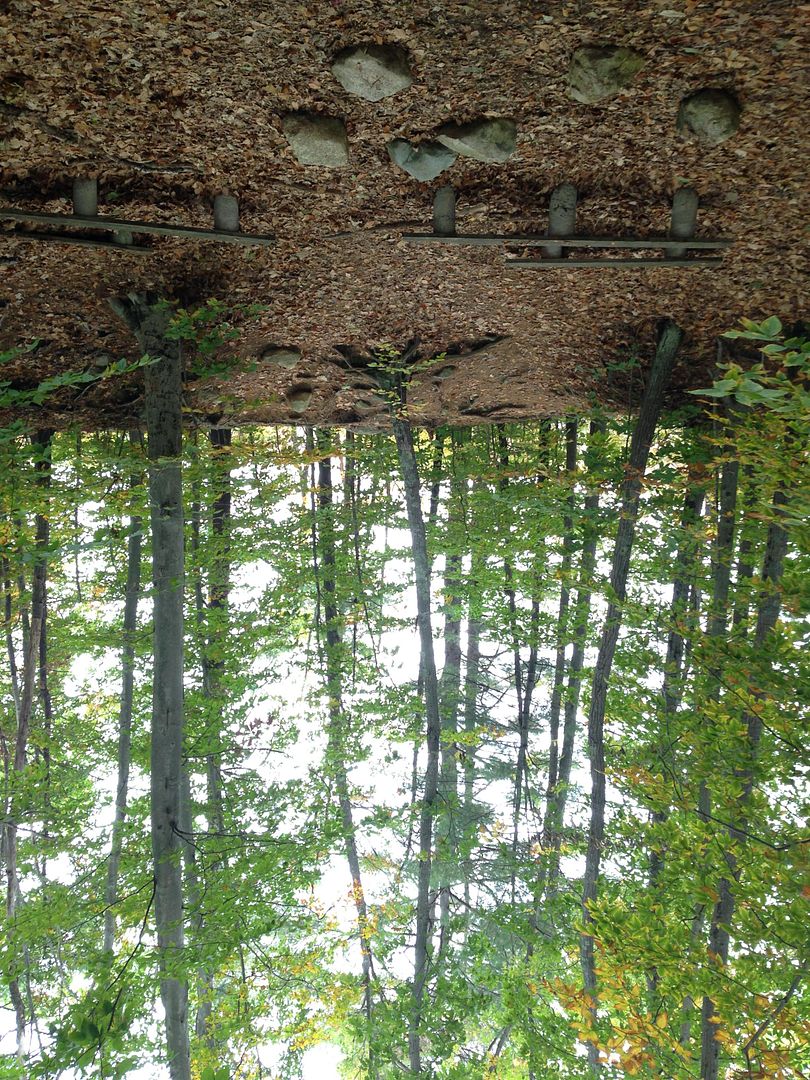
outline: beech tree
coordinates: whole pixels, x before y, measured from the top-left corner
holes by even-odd
[[[202,1080],[300,1075],[311,1047],[326,1043],[346,1074],[376,1080],[401,1075],[528,1078],[758,1076],[794,1080],[808,1071],[805,802],[809,535],[807,344],[772,321],[746,325],[714,384],[688,399],[663,391],[681,334],[670,323],[650,346],[641,408],[612,415],[604,410],[529,424],[422,431],[408,386],[436,361],[417,346],[373,350],[364,372],[390,406],[390,431],[229,428],[225,417],[183,414],[181,373],[204,374],[194,314],[135,295],[117,303],[144,356],[147,461],[138,434],[11,431],[0,440],[0,561],[5,659],[0,672],[3,871],[7,888],[0,959],[5,1008],[0,1077],[180,1075]],[[138,578],[151,559],[152,584]]]
[[[157,361],[146,369],[145,399],[153,569],[153,621],[154,629],[151,749],[150,760],[152,849],[154,880],[154,902],[161,971],[161,1000],[164,1007],[169,1068],[172,1080],[190,1080],[188,1021],[188,986],[182,959],[185,937],[181,849],[183,743],[184,547],[182,469],[182,365],[179,344],[166,338],[170,313],[148,296],[132,295],[112,305],[137,337],[142,353]]]

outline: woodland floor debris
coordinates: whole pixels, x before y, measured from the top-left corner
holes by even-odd
[[[267,364],[187,386],[191,405],[237,420],[289,421],[289,391],[303,381],[314,388],[303,422],[362,422],[336,345],[349,343],[362,353],[385,341],[397,347],[418,336],[425,355],[496,333],[506,340],[462,359],[455,374],[440,381],[424,377],[414,389],[414,401],[425,424],[554,415],[587,404],[593,393],[616,399],[608,368],[635,350],[648,361],[658,318],[672,317],[688,335],[674,388],[703,385],[715,360],[715,337],[743,316],[801,318],[807,298],[802,225],[807,220],[804,71],[810,36],[804,6],[786,2],[576,3],[431,3],[355,2],[277,5],[209,0],[177,12],[150,0],[120,8],[109,0],[51,3],[11,0],[0,19],[5,45],[1,106],[5,130],[0,188],[4,206],[69,213],[72,180],[97,175],[103,214],[210,227],[212,198],[224,191],[238,196],[243,231],[277,235],[276,247],[254,250],[152,237],[153,257],[32,242],[4,240],[0,257],[1,348],[40,339],[40,347],[5,368],[4,377],[29,386],[59,371],[91,367],[100,353],[131,356],[132,347],[107,306],[106,297],[147,289],[191,303],[214,296],[233,306],[263,303],[265,314],[242,322],[237,351],[250,360],[272,345],[301,350],[295,371]],[[541,274],[510,274],[497,250],[414,248],[401,242],[400,232],[429,227],[436,183],[452,183],[458,194],[459,232],[528,232],[546,229],[549,192],[566,180],[578,187],[577,231],[597,235],[659,235],[667,229],[672,192],[688,183],[700,194],[697,236],[730,236],[735,242],[719,269],[556,270]],[[395,138],[421,143],[449,123],[464,124],[481,117],[510,117],[517,125],[517,150],[507,161],[491,165],[460,157],[434,184],[417,183],[391,161],[386,146]],[[346,92],[329,68],[340,51],[369,41],[406,50],[414,82],[392,96],[373,103]],[[567,95],[572,54],[585,45],[616,45],[637,50],[647,61],[623,92],[596,105],[579,104]],[[124,423],[141,412],[140,374],[52,399],[40,415],[57,426]],[[346,126],[350,163],[339,170],[300,165],[284,137],[283,117],[296,112],[340,118]],[[680,101],[703,88],[727,89],[741,105],[741,127],[729,140],[710,148],[676,130]]]

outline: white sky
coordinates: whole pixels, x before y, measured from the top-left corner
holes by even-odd
[[[260,689],[260,700],[267,694],[273,703],[292,711],[301,729],[294,757],[254,754],[242,764],[268,776],[271,768],[274,781],[305,773],[323,754],[325,735],[307,716],[304,682],[299,669],[298,682],[292,679]],[[352,768],[351,781],[369,794],[370,801],[390,802],[392,789],[400,782],[410,784],[411,745],[402,743],[398,768],[382,762],[382,753]],[[336,854],[325,871],[316,891],[317,900],[349,930],[353,925],[355,914],[349,896],[350,880],[344,859]],[[419,664],[418,637],[412,622],[410,628],[386,633],[382,646],[387,667],[398,684],[416,679]],[[107,692],[119,660],[112,652],[105,662],[85,656],[76,658],[72,672],[73,693],[91,700],[103,681]],[[308,1049],[303,1056],[303,1080],[339,1080],[338,1065],[342,1056],[338,1046],[326,1043]],[[256,597],[274,574],[268,565],[255,562],[239,570],[232,595],[235,605]],[[115,780],[112,769],[99,785],[106,799],[89,828],[110,829]],[[510,813],[511,786],[506,781],[487,790],[487,801],[497,800],[494,809],[507,821]],[[393,614],[412,617],[417,607],[413,585],[403,593]],[[165,1080],[169,1070],[149,1065],[128,1074],[134,1080]],[[376,883],[381,895],[386,886],[385,877],[366,872],[363,882],[369,899],[374,902]],[[14,1053],[13,1017],[6,1017],[0,1045],[0,1052]],[[271,1068],[280,1060],[282,1048],[269,1044],[260,1050],[263,1067]],[[403,950],[402,956],[395,959],[393,969],[399,978],[408,979],[412,963],[410,953]],[[392,560],[385,569],[388,580],[410,574],[409,564]],[[147,777],[133,769],[130,782],[130,798],[148,788]],[[407,532],[388,529],[387,540],[390,547],[408,547],[409,539]],[[514,712],[513,695],[507,694],[494,716],[503,720],[511,719]],[[51,875],[70,877],[69,859],[50,862]],[[434,567],[434,589],[438,593],[442,583],[442,559],[438,558]],[[566,860],[569,873],[580,874],[584,859]],[[578,784],[588,783],[586,770],[575,770],[573,780]],[[356,957],[351,953],[346,960],[349,971],[357,968]],[[537,689],[537,704],[541,705],[545,690],[542,680]],[[383,529],[379,529],[374,546],[383,549]],[[261,700],[260,711],[267,712],[268,700]],[[547,733],[541,731],[538,742],[547,741]],[[154,1022],[160,1023],[160,1004]],[[94,552],[83,557],[93,559]]]

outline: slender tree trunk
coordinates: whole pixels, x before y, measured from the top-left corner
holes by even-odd
[[[756,763],[762,732],[761,713],[756,709],[745,709],[741,722],[745,727],[745,766],[735,771],[736,778],[742,785],[729,829],[730,849],[725,854],[728,873],[723,875],[718,886],[718,898],[713,912],[709,936],[709,954],[724,967],[728,961],[732,924],[735,908],[735,889],[738,873],[738,858],[734,847],[745,845],[747,838],[746,813],[755,782]],[[776,491],[773,501],[776,518],[769,527],[762,574],[762,588],[758,603],[754,644],[755,650],[760,650],[774,629],[779,616],[781,601],[778,585],[781,578],[787,549],[787,534],[783,521],[786,499],[783,491]],[[701,1080],[717,1080],[719,1069],[720,1045],[716,1037],[720,1026],[712,1020],[716,1013],[715,1002],[708,995],[703,998],[701,1022]],[[751,693],[755,701],[763,700],[763,693],[752,686]]]
[[[43,584],[43,615],[39,643],[39,663],[38,680],[39,698],[42,714],[42,745],[40,753],[44,768],[43,819],[43,846],[40,871],[43,882],[47,876],[47,855],[49,847],[51,810],[51,754],[53,723],[53,707],[49,679],[47,564]],[[51,445],[52,431],[40,431],[35,438],[43,447],[42,455],[38,456],[35,466],[38,486],[45,494],[51,486]],[[45,495],[45,503],[36,516],[35,523],[37,538],[42,537],[42,547],[45,551],[50,543],[50,506]]]
[[[327,737],[327,754],[330,772],[335,781],[342,827],[345,854],[350,872],[361,956],[364,1011],[366,1017],[370,1072],[374,1074],[372,1027],[373,1014],[372,986],[373,962],[367,906],[364,892],[347,768],[346,717],[344,702],[344,652],[343,629],[337,603],[335,517],[332,477],[331,447],[327,436],[318,440],[320,454],[317,485],[318,511],[317,547],[320,552],[320,570],[325,628],[325,679],[328,702],[329,723]]]
[[[510,560],[507,556],[503,561],[513,661],[513,673],[517,710],[518,751],[516,762],[512,801],[512,865],[510,875],[510,902],[515,903],[519,832],[524,793],[528,786],[527,779],[528,749],[532,699],[537,677],[539,624],[540,605],[536,595],[532,598],[529,623],[529,655],[524,676],[520,637],[518,632],[516,594],[514,583],[514,570]],[[508,490],[509,444],[504,429],[498,429],[499,462],[504,472],[499,485],[502,491]],[[542,562],[542,555],[538,555],[537,562]]]
[[[681,538],[675,560],[666,653],[665,657],[661,717],[663,728],[657,752],[658,759],[665,763],[671,762],[674,736],[670,727],[682,701],[684,684],[684,665],[686,637],[682,629],[687,613],[689,599],[693,586],[698,541],[695,535],[700,523],[705,493],[701,474],[700,479],[690,484],[685,495],[680,525]],[[649,885],[651,892],[656,889],[663,868],[664,858],[662,849],[654,840],[650,851],[649,872]],[[662,808],[652,812],[652,822],[654,826],[667,821],[668,811]],[[654,993],[658,983],[658,973],[653,970],[648,977],[648,989]]]
[[[23,619],[23,664],[19,688],[19,699],[13,760],[10,779],[12,791],[3,832],[3,849],[7,877],[6,914],[9,924],[9,939],[13,949],[13,929],[22,895],[19,877],[17,853],[18,826],[21,814],[18,789],[26,768],[35,693],[41,662],[41,638],[46,616],[47,551],[49,540],[49,521],[42,513],[35,514],[35,547],[31,590],[30,619]],[[32,436],[38,485],[48,486],[50,479],[51,430],[39,430]],[[22,1062],[27,1015],[18,977],[9,980],[9,992],[15,1014],[18,1057]]]
[[[599,533],[597,518],[599,507],[599,495],[596,487],[584,498],[584,536],[579,569],[579,581],[573,615],[573,646],[569,667],[563,719],[563,738],[555,786],[548,809],[548,833],[552,850],[549,860],[547,898],[549,908],[553,908],[557,893],[562,838],[576,739],[576,731],[592,594],[592,582],[596,560],[596,550]],[[590,442],[604,435],[605,422],[599,419],[590,423]]]
[[[209,431],[212,483],[214,494],[211,506],[211,535],[213,546],[207,584],[207,599],[198,560],[194,586],[196,623],[199,629],[203,695],[205,700],[206,788],[205,816],[208,833],[216,837],[225,833],[221,747],[223,719],[229,705],[222,685],[224,674],[223,648],[228,636],[228,605],[231,585],[230,548],[231,485],[230,462],[231,431],[226,428],[214,428]],[[196,1036],[207,1041],[210,1048],[217,1047],[210,1032],[214,995],[214,974],[209,963],[202,963],[197,972],[197,1004],[194,1027]],[[195,912],[195,933],[201,942],[205,936],[204,918],[201,908],[201,887],[194,845],[189,842],[185,851],[190,905]],[[192,834],[190,775],[187,766],[184,787],[184,833]],[[193,510],[192,543],[196,555],[201,546],[201,512],[199,500],[195,497]],[[205,871],[214,874],[221,868],[222,860],[216,860]]]
[[[165,338],[170,313],[153,306],[148,297],[131,294],[126,300],[114,301],[111,306],[134,332],[144,353],[158,360],[145,368],[145,394],[149,460],[149,493],[153,556],[154,642],[151,753],[151,824],[155,893],[155,911],[170,1080],[190,1080],[187,978],[184,969],[184,927],[182,857],[183,781],[183,636],[184,540],[181,457],[182,443],[182,390],[181,357],[178,344]]]
[[[410,422],[407,417],[404,386],[399,387],[400,404],[392,409],[391,414],[405,496],[414,565],[417,600],[417,617],[424,684],[427,754],[419,833],[419,856],[414,955],[414,971],[408,1045],[410,1070],[415,1076],[422,1072],[420,1033],[425,986],[428,973],[428,952],[430,933],[430,891],[433,825],[438,786],[441,716],[432,633],[430,571],[421,501],[419,477]]]
[[[15,715],[15,722],[19,715],[20,703],[20,689],[16,653],[13,637],[12,623],[13,611],[13,597],[10,564],[7,555],[4,551],[0,557],[0,566],[2,570],[4,602],[3,607],[5,641],[9,668],[10,682]],[[1,520],[5,523],[5,514]]]
[[[207,653],[214,649],[216,657],[207,656],[209,691],[211,698],[225,706],[223,686],[224,667],[220,645],[224,643],[229,633],[228,612],[231,584],[230,542],[232,493],[231,488],[230,450],[232,439],[230,428],[212,428],[208,434],[212,450],[212,465],[215,494],[212,509],[212,534],[215,547],[209,579]],[[224,830],[223,787],[221,757],[219,746],[216,751],[207,754],[206,761],[207,812],[209,829],[220,833]],[[216,743],[220,741],[222,731],[216,731]]]
[[[514,684],[516,696],[518,718],[520,724],[523,714],[523,690],[522,667],[517,629],[516,593],[513,582],[513,568],[510,560],[507,556],[503,561],[505,584],[505,589],[508,605],[508,615],[512,648]],[[509,446],[507,437],[503,429],[498,428],[498,452],[500,465],[504,471],[498,487],[505,492],[510,484],[506,472],[509,465]]]
[[[464,786],[463,819],[465,836],[469,837],[474,830],[475,783],[476,763],[474,737],[478,722],[478,705],[481,655],[480,651],[481,621],[476,590],[480,569],[478,557],[473,552],[469,585],[467,630],[467,644],[464,683],[464,700],[463,713],[465,733],[468,737],[465,743],[463,763]],[[472,861],[469,856],[465,859],[464,874],[464,907],[469,921],[471,898]]]
[[[732,621],[736,637],[746,636],[749,611],[749,585],[754,572],[753,558],[754,540],[757,523],[748,516],[752,511],[756,501],[757,489],[751,464],[743,467],[744,485],[743,508],[740,524],[740,536],[737,559],[735,600]]]
[[[656,425],[683,332],[671,322],[667,322],[658,343],[640,413],[634,430],[622,493],[622,506],[613,556],[610,582],[611,596],[601,638],[593,680],[588,726],[588,742],[592,789],[590,822],[583,887],[582,906],[585,927],[580,939],[580,955],[584,986],[594,1005],[592,1014],[595,1022],[597,987],[593,934],[590,929],[591,918],[590,907],[597,896],[605,822],[606,787],[605,783],[604,722],[608,684],[620,631],[642,483]],[[589,1065],[594,1075],[601,1073],[597,1045],[592,1041],[587,1043]]]
[[[444,592],[445,615],[444,622],[444,661],[439,689],[444,737],[441,744],[441,766],[439,787],[442,806],[438,825],[437,857],[440,861],[441,885],[439,896],[440,919],[439,957],[443,955],[450,942],[450,884],[458,848],[458,770],[456,738],[460,700],[462,603],[459,596],[462,574],[462,556],[459,550],[460,535],[465,524],[461,495],[461,484],[457,477],[455,459],[449,492],[447,525],[448,539],[445,557]]]
[[[518,718],[518,729],[519,739],[513,793],[513,813],[512,864],[510,885],[511,903],[515,902],[516,876],[522,805],[529,806],[528,776],[529,740],[533,695],[537,679],[539,644],[539,617],[540,607],[539,600],[535,597],[531,603],[529,626],[529,654],[526,666],[525,680],[520,697],[520,704]],[[522,666],[518,649],[516,655],[518,664]]]
[[[550,748],[546,802],[546,822],[549,816],[548,809],[558,780],[559,762],[559,731],[565,675],[565,656],[568,634],[568,618],[570,602],[570,588],[569,581],[574,543],[573,516],[575,501],[574,483],[577,465],[577,446],[578,424],[576,419],[568,419],[565,425],[566,462],[565,466],[567,482],[570,486],[563,518],[563,543],[560,570],[560,594],[557,623],[555,662],[549,716]],[[543,840],[548,843],[548,835]]]
[[[131,731],[133,711],[135,655],[135,645],[137,625],[137,612],[140,590],[142,531],[143,522],[140,516],[133,512],[129,522],[129,527],[121,660],[122,686],[119,707],[118,732],[117,777],[115,811],[105,890],[104,941],[104,952],[113,953],[116,922],[115,906],[118,898],[118,878],[128,800],[128,787],[131,753]],[[143,480],[134,471],[129,483],[133,491],[139,487]],[[130,441],[133,447],[141,440],[137,432],[130,432]]]
[[[716,495],[716,532],[712,556],[712,595],[707,621],[706,635],[716,653],[727,632],[732,560],[734,545],[739,464],[735,459],[724,463],[720,472],[719,489]],[[720,698],[722,675],[721,664],[718,656],[713,656],[705,696],[705,703],[717,702]],[[697,947],[703,932],[705,916],[705,904],[697,903],[693,911],[690,934],[690,942],[693,949]],[[697,813],[704,822],[708,822],[711,811],[711,794],[705,779],[700,780]],[[688,997],[684,1000],[680,1037],[681,1044],[687,1046],[691,1037],[691,1016],[694,1005],[692,998]]]

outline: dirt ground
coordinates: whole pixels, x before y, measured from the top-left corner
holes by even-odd
[[[658,318],[673,317],[688,335],[673,389],[704,385],[716,355],[716,336],[743,316],[802,317],[806,302],[807,155],[801,148],[806,124],[810,5],[775,1],[470,2],[202,0],[192,5],[104,0],[5,0],[2,10],[0,205],[24,210],[69,213],[72,180],[77,176],[98,177],[101,213],[134,220],[212,227],[212,198],[223,191],[239,196],[242,231],[275,234],[275,246],[254,248],[139,236],[149,255],[13,239],[14,222],[0,220],[0,348],[40,340],[39,348],[5,365],[3,378],[28,388],[47,375],[138,352],[105,298],[140,290],[193,302],[216,296],[232,307],[261,302],[264,314],[241,319],[236,352],[249,362],[226,378],[188,384],[190,406],[215,420],[377,425],[384,407],[335,349],[361,354],[385,341],[399,348],[418,336],[425,357],[457,351],[420,376],[412,394],[426,425],[558,415],[585,406],[593,394],[622,401],[624,377],[607,368],[634,352],[649,359]],[[579,188],[578,234],[644,237],[666,233],[673,191],[688,183],[700,194],[697,237],[733,239],[720,268],[514,270],[499,249],[408,245],[401,232],[429,229],[433,192],[447,182],[458,192],[458,230],[467,233],[525,233],[545,230],[549,192],[564,180]],[[462,157],[436,181],[420,184],[390,162],[385,145],[392,138],[427,139],[442,123],[508,116],[518,124],[517,153],[501,164],[485,164]],[[407,48],[415,78],[412,87],[375,103],[348,94],[330,73],[330,59],[344,46],[373,41]],[[572,52],[583,44],[622,44],[641,50],[647,62],[628,90],[597,105],[578,104],[568,96],[566,79]],[[43,424],[124,425],[141,412],[139,375],[59,394],[37,411]],[[281,131],[285,112],[320,111],[346,120],[351,162],[345,169],[304,166],[297,163]],[[703,86],[731,89],[743,107],[739,133],[710,149],[676,131],[679,101]],[[260,359],[270,346],[295,347],[302,355],[296,368],[283,369]],[[495,346],[469,351],[490,335],[503,338]]]

